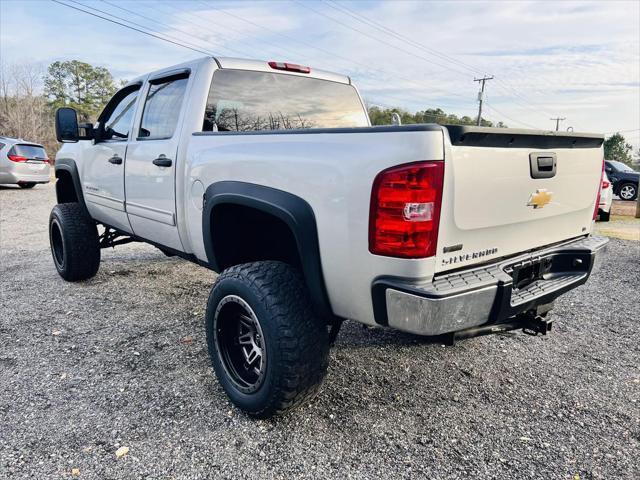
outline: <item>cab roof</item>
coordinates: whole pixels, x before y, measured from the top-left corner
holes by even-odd
[[[243,59],[230,57],[215,57],[218,67],[224,69],[233,69],[257,71],[275,73],[281,73],[314,78],[342,83],[351,84],[351,79],[347,76],[324,70],[317,69],[313,67],[307,67],[310,73],[304,73],[293,70],[285,70],[280,68],[276,68],[270,65],[276,63],[280,65],[291,65],[299,68],[299,65],[294,65],[280,61],[267,61]]]
[[[332,72],[309,67],[309,73],[292,70],[286,70],[279,68],[274,68],[270,64],[276,63],[279,65],[291,65],[295,67],[302,67],[300,66],[279,61],[275,62],[227,57],[202,57],[195,60],[163,68],[135,78],[128,82],[127,85],[139,83],[143,83],[147,78],[151,78],[180,69],[187,68],[196,64],[203,64],[214,60],[218,68],[223,69],[233,69],[276,73],[306,77],[314,78],[347,84],[351,83],[350,77]]]

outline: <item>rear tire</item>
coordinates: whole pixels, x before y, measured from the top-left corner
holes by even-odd
[[[27,183],[19,183],[18,186],[23,189],[30,189],[34,187],[37,184],[33,182],[29,182]]]
[[[606,212],[602,211],[599,214],[599,221],[604,222],[609,222],[610,218],[610,212]]]
[[[65,203],[54,206],[50,215],[49,224],[49,232],[51,249],[55,267],[62,278],[68,281],[78,281],[92,278],[98,272],[100,261],[100,251],[98,234],[96,225],[79,203]]]
[[[206,326],[208,349],[217,378],[233,404],[251,416],[265,418],[278,414],[307,402],[317,393],[326,374],[329,358],[329,338],[326,324],[314,314],[304,281],[297,270],[285,263],[273,261],[266,261],[233,266],[220,275],[212,288],[207,305]]]
[[[638,192],[638,185],[631,183],[623,183],[620,187],[618,194],[622,200],[635,200],[637,196]]]

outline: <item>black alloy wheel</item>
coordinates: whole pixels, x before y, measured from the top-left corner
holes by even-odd
[[[214,317],[214,324],[215,344],[222,363],[227,374],[237,389],[244,393],[252,393],[259,389],[263,382],[265,377],[267,362],[267,356],[262,329],[256,315],[248,304],[243,299],[236,295],[228,295],[219,302]]]

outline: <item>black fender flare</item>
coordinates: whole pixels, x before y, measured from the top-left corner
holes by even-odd
[[[58,178],[57,171],[64,171],[70,174],[74,187],[78,201],[87,212],[87,209],[78,170],[76,163],[73,159],[65,158],[55,160],[55,166],[56,178]],[[60,199],[58,193],[58,189],[56,186],[56,195],[58,203],[60,203]]]
[[[216,271],[220,272],[220,266],[213,247],[212,224],[213,209],[219,204],[235,204],[257,209],[272,215],[281,220],[290,228],[295,240],[304,278],[310,294],[313,305],[325,319],[333,316],[327,293],[322,271],[316,222],[312,207],[302,198],[284,191],[256,184],[236,181],[221,181],[210,185],[205,191],[202,224],[204,245],[209,265]]]

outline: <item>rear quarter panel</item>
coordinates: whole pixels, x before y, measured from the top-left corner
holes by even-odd
[[[435,259],[417,260],[398,259],[373,255],[368,250],[368,234],[370,199],[373,180],[380,171],[391,166],[422,160],[440,160],[444,158],[442,129],[434,127],[429,131],[393,131],[369,133],[229,134],[195,135],[189,141],[183,191],[190,192],[198,180],[205,189],[216,181],[231,180],[258,184],[292,193],[310,204],[316,217],[322,268],[329,298],[335,315],[374,324],[371,297],[371,282],[381,274],[402,276],[407,278],[428,279],[433,273]],[[206,260],[202,234],[202,212],[198,207],[199,186],[191,199],[184,204],[192,251],[199,259]]]

